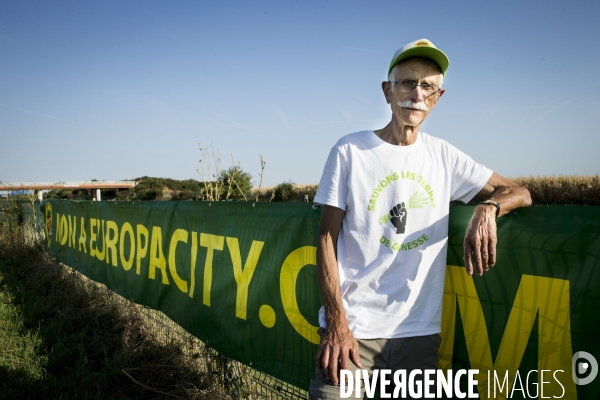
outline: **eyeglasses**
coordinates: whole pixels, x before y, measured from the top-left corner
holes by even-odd
[[[419,84],[415,81],[409,80],[402,80],[400,81],[390,81],[391,83],[399,86],[399,90],[403,93],[412,93],[417,86],[420,86],[423,94],[426,97],[430,96],[439,91],[439,86],[429,83],[423,83]]]

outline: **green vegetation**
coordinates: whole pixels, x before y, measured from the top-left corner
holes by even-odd
[[[202,182],[192,179],[179,181],[174,179],[144,176],[136,179],[137,185],[132,189],[101,189],[101,200],[131,200],[154,201],[187,200],[197,201],[210,199],[210,191],[220,190],[222,199],[242,200],[246,199],[250,200],[250,195],[252,188],[252,176],[237,165],[221,172],[217,181],[209,182]],[[83,189],[65,190],[51,190],[44,197],[48,199],[83,200],[92,200],[91,191]]]
[[[58,264],[49,258],[42,245],[33,240],[28,239],[21,228],[4,224],[0,231],[0,399],[46,399],[69,398],[92,399],[155,399],[168,397],[206,399],[227,398],[225,381],[214,377],[224,375],[225,364],[217,354],[193,339],[174,336],[162,340],[141,307],[127,301],[71,269]],[[195,353],[197,358],[184,355],[186,349]]]
[[[90,190],[80,189],[70,190],[64,189],[59,190],[51,190],[46,194],[45,198],[50,199],[78,200],[91,200]]]
[[[248,201],[252,187],[252,181],[251,183],[252,176],[248,173],[243,171],[241,167],[237,166],[233,166],[227,170],[221,171],[219,179],[223,184],[224,199],[243,200]]]
[[[295,184],[291,181],[285,181],[275,187],[275,198],[274,196],[275,201],[287,201],[293,197]]]
[[[119,200],[147,200],[151,201],[172,200],[199,200],[202,194],[202,184],[198,181],[191,179],[180,181],[168,178],[160,178],[143,176],[134,180],[138,182],[136,187],[131,190],[123,190],[119,197]],[[101,197],[105,198],[103,192]]]
[[[135,189],[129,190],[105,189],[101,191],[102,199],[163,201],[170,200],[210,200],[210,187],[214,190],[218,187],[221,199],[265,201],[283,201],[302,202],[307,194],[309,203],[313,201],[318,185],[297,185],[290,181],[286,181],[274,187],[256,189],[252,189],[251,175],[243,171],[239,166],[235,166],[221,172],[217,181],[206,183],[191,179],[180,181],[167,178],[143,177],[136,179],[138,183]],[[530,190],[534,205],[547,204],[573,204],[600,205],[600,176],[594,176],[524,177],[512,179]],[[83,190],[54,190],[47,194],[45,198],[83,200],[91,200],[89,191]]]
[[[20,207],[20,202],[16,201],[5,201],[0,208],[0,212],[6,215],[9,215],[21,223],[23,220],[23,211],[21,205]]]
[[[24,379],[38,381],[43,378],[44,371],[43,367],[47,362],[47,357],[38,354],[38,350],[42,347],[42,341],[37,331],[29,331],[24,326],[23,317],[15,303],[15,297],[11,292],[9,288],[5,286],[0,291],[0,330],[0,342],[2,346],[0,353],[0,371],[19,371],[19,377],[17,377],[17,381]],[[0,282],[3,282],[3,275],[0,274]]]

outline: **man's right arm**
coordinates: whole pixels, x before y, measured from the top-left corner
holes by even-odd
[[[317,270],[320,289],[325,311],[327,327],[322,337],[316,357],[317,367],[322,370],[325,376],[336,386],[339,382],[339,369],[349,369],[348,358],[361,369],[360,359],[358,349],[358,344],[349,329],[342,302],[337,257],[337,241],[344,217],[345,211],[336,207],[324,205],[317,245]]]

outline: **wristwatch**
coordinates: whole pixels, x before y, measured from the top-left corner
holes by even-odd
[[[483,201],[480,204],[494,205],[496,208],[496,217],[498,217],[500,213],[500,207],[501,209],[500,203],[496,202],[497,201],[489,200],[490,199]]]

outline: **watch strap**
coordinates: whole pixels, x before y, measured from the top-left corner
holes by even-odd
[[[496,207],[496,217],[498,217],[499,216],[501,207],[499,203],[495,201],[491,200],[488,199],[481,202],[480,204],[493,205]]]

